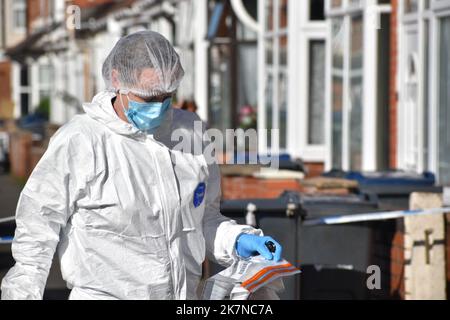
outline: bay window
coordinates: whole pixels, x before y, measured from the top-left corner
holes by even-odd
[[[335,169],[364,171],[387,169],[388,149],[388,142],[386,137],[388,118],[388,108],[387,104],[388,92],[386,85],[389,81],[389,71],[386,67],[389,63],[389,34],[390,28],[389,19],[391,7],[384,1],[369,0],[365,1],[357,0],[328,0],[326,13],[329,21],[329,42],[328,47],[330,52],[327,62],[330,72],[328,78],[331,84],[331,95],[328,99],[328,111],[330,124],[328,133],[330,142],[329,155],[326,165],[327,169]]]
[[[15,31],[18,32],[24,32],[26,28],[27,21],[26,16],[26,11],[27,1],[25,0],[16,0],[12,2],[13,8],[13,26]]]
[[[399,169],[411,170],[419,172],[430,171],[437,173],[439,182],[443,184],[450,184],[450,130],[448,129],[450,121],[450,98],[448,89],[450,85],[450,0],[430,0],[428,1],[410,1],[400,2],[399,11],[400,22],[399,33],[399,96],[398,127],[399,145],[397,157]]]
[[[258,122],[259,134],[259,148],[261,152],[270,152],[285,151],[295,157],[300,157],[309,162],[325,162],[326,130],[326,118],[325,114],[326,90],[326,24],[324,12],[324,0],[264,0],[259,2],[259,23],[262,31],[259,38],[259,71],[261,75],[260,81]],[[280,134],[271,136],[266,130],[277,129]]]
[[[262,75],[260,85],[263,89],[260,93],[260,103],[258,115],[258,124],[260,131],[260,148],[262,152],[273,150],[287,150],[287,122],[288,74],[288,9],[291,1],[287,0],[263,0],[263,4],[259,3],[261,15],[265,18],[260,19],[264,30],[260,36],[260,44],[264,48],[260,52],[262,55],[261,67]],[[279,130],[279,134],[273,140],[270,131],[271,130]]]

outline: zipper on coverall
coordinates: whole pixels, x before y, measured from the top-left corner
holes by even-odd
[[[172,285],[172,289],[173,299],[176,296],[175,291],[175,283],[173,275],[173,262],[172,255],[170,247],[169,225],[169,217],[165,215],[168,214],[169,210],[167,204],[168,203],[166,195],[166,190],[164,186],[164,181],[162,180],[162,176],[159,165],[154,153],[154,147],[151,145],[154,143],[160,146],[161,148],[166,149],[166,147],[155,141],[148,139],[147,143],[150,147],[150,151],[151,155],[155,168],[156,168],[161,191],[160,194],[160,199],[163,209],[162,217],[163,219],[163,225],[165,226],[166,232],[165,231],[168,254],[170,265],[170,276]],[[168,152],[167,149],[163,151]],[[170,159],[170,152],[169,157]]]

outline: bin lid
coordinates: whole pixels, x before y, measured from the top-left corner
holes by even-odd
[[[338,196],[306,195],[301,195],[301,210],[305,212],[301,215],[306,217],[306,219],[312,219],[327,216],[356,214],[368,212],[375,212],[379,210],[378,197],[373,194],[351,194],[344,196]]]
[[[294,159],[288,154],[268,155],[264,154],[248,153],[236,153],[233,159],[235,164],[246,164],[261,165],[265,164],[267,165],[272,164],[275,159],[278,163],[278,169],[283,170],[298,171],[303,172],[305,171],[303,162],[298,159]],[[253,163],[256,159],[257,163]]]
[[[351,194],[343,196],[335,195],[314,195],[309,194],[301,196],[301,204],[327,204],[331,203],[338,204],[358,204],[370,202],[370,200],[367,195]]]
[[[251,207],[256,213],[265,213],[277,215],[281,214],[285,215],[288,210],[292,211],[293,216],[300,213],[300,196],[298,192],[284,192],[279,198],[269,199],[250,199],[228,200],[223,200],[221,203],[221,213],[227,216],[232,215],[245,215]]]
[[[421,174],[413,172],[399,171],[390,171],[368,172],[359,172],[353,171],[347,172],[334,170],[323,175],[327,177],[338,177],[358,181],[360,186],[375,186],[379,185],[388,186],[429,186],[431,187],[436,185],[436,178],[434,174],[430,172],[425,172]]]

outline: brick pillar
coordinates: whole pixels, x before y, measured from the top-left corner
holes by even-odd
[[[446,300],[445,234],[445,222],[444,215],[430,215],[428,216],[417,216],[405,217],[405,288],[407,300]],[[442,195],[438,194],[418,193],[412,193],[410,200],[410,209],[414,210],[421,209],[439,208],[443,206]]]
[[[32,137],[31,133],[23,131],[18,131],[11,134],[10,147],[10,155],[11,171],[12,175],[18,178],[24,179],[28,178],[31,172],[30,163],[30,153],[32,145]]]
[[[397,227],[394,235],[392,241],[390,259],[391,263],[390,278],[390,285],[391,295],[393,299],[405,299],[405,294],[404,271],[405,266],[404,249],[404,222],[402,218],[396,221]]]

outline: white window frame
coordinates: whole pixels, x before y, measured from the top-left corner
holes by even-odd
[[[423,138],[424,122],[422,121],[425,109],[424,102],[424,88],[423,84],[424,74],[424,55],[425,53],[423,44],[424,38],[424,21],[426,18],[424,14],[424,1],[418,1],[418,11],[411,13],[405,13],[405,2],[400,0],[398,9],[399,11],[398,15],[400,23],[398,30],[399,34],[398,40],[398,47],[399,61],[398,69],[397,86],[399,94],[398,113],[397,122],[398,120],[398,144],[397,153],[398,167],[407,170],[412,170],[416,169],[417,173],[425,170],[424,165],[425,161],[424,156],[424,152],[425,142]],[[407,100],[407,92],[405,92],[405,85],[407,80],[405,77],[407,71],[409,55],[406,48],[407,35],[412,33],[417,33],[418,41],[418,58],[419,60],[417,74],[418,80],[418,91],[417,100],[418,114],[411,116],[408,111]],[[418,134],[417,141],[411,141],[411,135],[408,131],[410,121],[415,121]],[[413,164],[410,160],[410,156],[411,148],[415,149],[416,154],[417,163]]]
[[[440,25],[441,19],[446,18],[450,16],[450,0],[433,0],[431,4],[432,13],[431,22],[432,27],[431,30],[431,39],[430,44],[431,56],[434,58],[432,62],[431,72],[432,92],[430,92],[431,97],[430,99],[431,103],[430,128],[430,146],[431,144],[430,153],[430,170],[436,172],[438,180],[440,180],[439,163],[439,141],[438,126],[435,125],[439,123],[439,90],[440,50]],[[433,130],[434,127],[437,130]]]
[[[398,24],[399,47],[399,56],[398,63],[399,77],[397,77],[397,86],[399,93],[398,114],[397,118],[398,134],[397,163],[400,169],[407,169],[405,158],[406,160],[405,123],[406,119],[402,115],[406,112],[405,108],[404,75],[404,69],[407,57],[404,38],[405,40],[406,33],[411,26],[418,29],[419,35],[419,75],[418,96],[419,114],[418,116],[421,120],[425,114],[425,103],[429,104],[428,131],[428,135],[429,142],[423,139],[425,130],[423,121],[419,121],[418,136],[419,159],[417,169],[418,172],[428,171],[435,172],[439,181],[439,135],[437,123],[439,125],[439,78],[440,62],[439,51],[440,19],[450,16],[450,0],[431,0],[430,7],[426,12],[424,1],[419,1],[419,9],[417,13],[404,14],[404,3],[400,0],[398,9],[399,25]],[[425,65],[424,60],[427,49],[429,60],[428,75],[424,75],[425,69]],[[429,83],[428,101],[425,102],[425,82]],[[429,29],[427,34],[425,34],[425,20],[428,20]],[[429,37],[428,48],[425,48],[425,37]],[[425,146],[427,142],[429,147],[428,153],[425,153]]]
[[[305,161],[310,162],[325,162],[326,158],[327,139],[326,130],[327,122],[326,113],[324,116],[324,134],[325,140],[323,144],[319,145],[313,145],[308,143],[309,136],[310,86],[310,68],[311,64],[310,49],[310,45],[312,41],[323,41],[325,46],[325,58],[327,55],[327,25],[326,20],[320,21],[314,21],[310,20],[310,0],[294,1],[290,1],[289,14],[289,55],[296,58],[290,60],[289,68],[290,72],[288,107],[288,150],[293,156],[300,157]],[[325,67],[325,90],[328,94],[327,71]]]
[[[19,32],[21,33],[26,32],[27,14],[27,10],[26,12],[27,6],[27,2],[25,1],[12,1],[12,25],[14,32]],[[16,11],[20,11],[19,10],[23,11],[23,12],[25,16],[25,26],[20,27],[16,25]]]
[[[288,84],[290,81],[289,75],[290,56],[289,49],[287,53],[287,64],[285,69],[280,67],[279,60],[280,53],[279,48],[280,37],[287,35],[289,47],[289,40],[290,16],[288,16],[288,24],[285,30],[279,30],[279,16],[280,18],[279,4],[281,0],[261,0],[258,6],[258,13],[261,33],[260,31],[258,38],[258,59],[259,69],[258,98],[258,148],[260,153],[279,153],[289,150],[280,149],[280,140],[278,135],[272,136],[270,132],[267,134],[266,101],[266,78],[270,72],[273,77],[272,88],[273,86],[272,101],[272,129],[277,130],[280,124],[279,87],[279,75],[285,73],[288,78]],[[266,14],[265,10],[267,6],[268,1],[273,1],[274,18],[273,23],[274,28],[271,32],[266,32]],[[273,68],[268,68],[266,64],[266,58],[265,43],[269,38],[273,39],[274,50],[273,51]],[[289,128],[287,123],[286,139],[287,138],[286,144],[289,145]],[[288,12],[291,11],[292,0],[288,0]],[[289,115],[289,104],[286,96],[287,106],[287,112]],[[268,139],[272,139],[270,149],[268,146],[269,142]]]
[[[37,77],[39,81],[39,85],[38,86],[39,90],[38,94],[39,98],[39,103],[45,98],[49,98],[54,87],[53,78],[54,71],[53,67],[48,61],[47,57],[45,57],[42,62],[39,63],[38,68],[38,75]],[[41,79],[41,73],[43,69],[43,68],[47,68],[47,72],[49,72],[49,76],[48,82],[42,82]],[[48,96],[42,95],[43,90],[44,91],[50,92]]]
[[[326,127],[324,134],[326,142],[322,145],[308,145],[309,126],[308,122],[309,116],[309,71],[310,61],[309,54],[310,40],[321,40],[325,42],[325,51],[327,51],[327,21],[310,21],[309,16],[310,0],[288,0],[288,25],[285,31],[265,32],[266,26],[266,0],[262,0],[259,4],[259,20],[260,31],[258,41],[259,80],[258,87],[258,117],[259,151],[263,153],[271,151],[287,152],[294,157],[300,157],[307,162],[325,162],[327,141]],[[273,75],[273,91],[272,95],[273,121],[272,129],[278,129],[280,113],[278,83],[280,73],[285,73],[287,77],[287,103],[286,148],[278,151],[278,141],[272,141],[272,148],[268,148],[267,138],[272,137],[266,133],[267,126],[266,111],[266,77],[270,71]],[[286,35],[288,40],[287,59],[286,69],[279,66],[279,38]],[[267,68],[266,61],[265,42],[270,36],[274,41],[273,69]],[[279,25],[279,0],[274,0],[274,12],[276,12],[274,19],[274,25]],[[324,118],[325,128],[328,124],[328,120]],[[329,86],[326,81],[325,87]],[[327,73],[324,78],[327,79]]]
[[[362,171],[373,171],[378,169],[377,156],[377,141],[378,137],[377,118],[377,99],[376,88],[377,80],[378,42],[377,33],[378,29],[374,27],[373,23],[383,14],[391,12],[391,4],[378,4],[376,0],[370,0],[360,1],[359,4],[352,4],[350,0],[342,0],[342,6],[339,8],[331,8],[331,0],[326,0],[326,14],[328,22],[328,47],[327,66],[328,72],[327,76],[329,96],[327,98],[327,112],[329,125],[327,126],[328,146],[328,153],[325,166],[327,170],[332,169],[333,164],[332,157],[333,148],[332,145],[332,104],[331,81],[332,56],[331,21],[331,17],[343,17],[346,30],[345,35],[344,71],[343,98],[343,116],[342,167],[339,169],[350,170],[350,98],[348,97],[350,77],[348,65],[350,57],[350,42],[348,29],[351,22],[352,15],[361,13],[363,16],[363,38],[363,121],[362,126],[363,130],[362,145]]]

